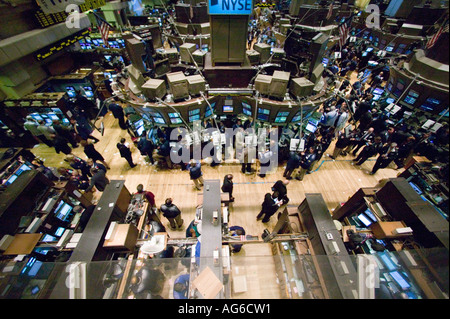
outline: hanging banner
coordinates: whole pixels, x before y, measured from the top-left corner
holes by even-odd
[[[42,11],[46,14],[56,13],[61,12],[66,10],[67,6],[73,4],[78,5],[82,4],[86,1],[84,0],[36,0]]]
[[[252,0],[208,0],[208,7],[210,15],[249,15],[252,13],[253,5]]]

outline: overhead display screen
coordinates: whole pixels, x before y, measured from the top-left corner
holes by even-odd
[[[252,12],[252,6],[253,8],[252,0],[208,0],[208,7],[210,15],[250,15]]]

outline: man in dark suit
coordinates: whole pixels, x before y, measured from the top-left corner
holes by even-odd
[[[315,147],[311,147],[308,149],[308,153],[306,153],[302,152],[302,157],[300,163],[300,170],[295,178],[300,181],[302,181],[305,175],[309,170],[312,165],[312,164],[316,159]]]
[[[179,229],[181,228],[183,224],[183,220],[181,217],[181,212],[177,206],[173,204],[173,202],[171,198],[167,198],[164,203],[160,208],[161,212],[162,212],[164,217],[165,217],[169,220],[170,226],[173,229]]]
[[[272,187],[272,191],[277,192],[278,192],[279,195],[278,198],[283,201],[283,205],[288,203],[289,202],[289,198],[287,196],[287,185],[289,184],[289,180],[278,180]]]
[[[369,129],[363,132],[356,138],[356,142],[355,143],[356,147],[353,150],[352,155],[353,153],[354,157],[361,147],[365,146],[372,142],[375,136],[374,129],[375,128],[370,127]]]
[[[133,163],[132,154],[130,149],[126,142],[125,138],[121,138],[120,143],[117,143],[117,147],[119,150],[121,157],[125,158],[129,164],[131,168],[133,168],[137,165]]]
[[[288,160],[286,166],[283,176],[284,177],[288,180],[292,179],[292,177],[291,176],[295,169],[296,169],[299,167],[301,158],[299,152],[291,152]]]
[[[221,188],[222,192],[227,193],[229,193],[229,197],[230,201],[234,201],[234,197],[232,196],[233,190],[233,183],[232,178],[233,180],[233,175],[231,174],[227,174],[224,178],[223,183]]]
[[[94,168],[91,169],[91,172],[92,176],[90,180],[90,184],[86,190],[85,191],[86,193],[92,190],[94,186],[95,186],[97,190],[103,192],[106,187],[107,184],[109,184],[109,180],[106,176],[105,171],[94,167]]]
[[[126,130],[127,128],[127,126],[125,120],[125,115],[122,106],[114,102],[110,104],[109,105],[108,107],[112,114],[113,114],[114,118],[118,119],[118,122],[121,129]]]
[[[278,209],[281,205],[281,204],[278,199],[279,195],[276,191],[272,193],[272,194],[268,193],[265,195],[264,200],[262,204],[262,208],[261,212],[257,215],[257,218],[258,222],[261,218],[263,223],[267,223],[272,215],[275,214]]]
[[[383,147],[383,144],[380,136],[376,136],[373,143],[369,141],[369,144],[364,147],[360,153],[353,161],[356,162],[355,165],[361,165],[369,158],[378,154],[382,151]]]
[[[376,162],[370,174],[370,175],[374,175],[377,171],[378,169],[382,168],[386,168],[392,161],[396,159],[398,155],[398,151],[397,144],[394,142],[390,144],[385,146],[382,151],[380,156],[378,157]]]

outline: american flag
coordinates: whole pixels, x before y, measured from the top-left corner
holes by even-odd
[[[449,32],[449,25],[448,20],[442,24],[438,30],[428,41],[426,45],[426,49],[431,49],[435,44],[443,32]]]
[[[351,23],[353,16],[350,16],[343,22],[339,25],[339,32],[340,36],[339,43],[341,49],[345,44],[349,36],[349,34]]]
[[[329,8],[329,10],[326,17],[327,20],[331,18],[333,11],[333,2],[335,1],[331,1]]]
[[[95,15],[97,22],[98,28],[102,38],[103,44],[109,47],[108,39],[109,35],[110,28],[111,26],[105,21],[97,15],[95,13]]]

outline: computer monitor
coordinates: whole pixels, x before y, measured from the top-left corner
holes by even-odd
[[[391,271],[393,272],[389,272],[390,275],[397,284],[403,289],[407,289],[411,287],[411,286],[400,273],[401,272],[395,271]]]
[[[139,127],[144,125],[144,122],[142,118],[137,121],[133,123],[133,125],[135,128],[136,129]]]
[[[52,121],[55,120],[59,120],[59,117],[54,113],[47,113],[47,115]]]
[[[397,269],[397,267],[395,263],[393,262],[388,254],[389,253],[383,252],[385,253],[379,253],[378,256],[381,260],[384,265],[385,266],[386,266],[389,271],[393,271]]]
[[[322,59],[322,65],[323,63],[324,67],[327,67],[329,62],[329,59],[325,58]]]
[[[111,61],[112,57],[111,55],[106,55],[104,56],[107,61]]]
[[[41,241],[44,242],[53,242],[58,241],[58,238],[54,236],[47,234],[46,234],[42,237]]]
[[[62,221],[66,221],[66,220],[71,212],[72,212],[73,207],[67,203],[63,201],[61,201],[55,210],[55,216]]]
[[[223,107],[223,111],[224,113],[233,112],[233,106],[228,105],[224,105]]]
[[[242,103],[243,113],[248,116],[252,116],[251,105],[247,104],[249,103],[243,102]]]
[[[41,267],[42,267],[43,263],[43,262],[37,260],[36,259],[34,263],[31,267],[28,272],[28,276],[32,277],[36,276]]]
[[[18,176],[14,174],[15,175],[10,176],[5,183],[5,185],[9,185],[13,183],[17,178]]]
[[[38,121],[42,121],[43,119],[43,117],[38,113],[33,113],[29,115],[35,120]]]
[[[194,115],[190,115],[189,118],[189,122],[193,122],[199,120],[200,120],[200,115],[198,114]]]
[[[317,129],[317,124],[313,121],[309,120],[311,121],[308,121],[308,123],[305,128],[308,132],[314,133]]]
[[[367,218],[367,216],[363,214],[360,214],[356,217],[367,227],[369,227],[373,222]]]
[[[68,86],[65,88],[67,93],[71,98],[76,96],[76,92],[74,87],[70,86]]]
[[[282,123],[286,122],[287,118],[288,117],[282,116],[277,117],[275,119],[275,123]]]
[[[172,124],[181,124],[182,122],[183,121],[179,118],[172,118],[170,119]]]
[[[55,236],[60,237],[61,237],[66,229],[63,227],[58,227],[56,231],[55,232]]]
[[[449,117],[449,109],[447,109],[442,111],[438,114],[440,115],[438,116]]]
[[[380,88],[375,88],[373,92],[373,94],[380,95],[384,93],[384,89]]]
[[[377,218],[376,217],[372,212],[370,209],[366,209],[364,212],[364,214],[368,216],[373,222],[377,222]]]
[[[26,164],[22,164],[19,168],[15,173],[16,176],[17,174],[17,176],[24,172],[24,171],[31,170],[31,168]]]
[[[264,121],[268,121],[269,119],[269,115],[260,113],[258,115],[258,120]]]
[[[424,111],[430,112],[434,112],[441,102],[439,100],[432,98],[428,98],[419,108]]]
[[[153,117],[154,122],[160,124],[165,124],[165,120],[163,118],[157,117]]]
[[[389,104],[396,102],[395,101],[395,99],[393,98],[387,98],[385,102]]]
[[[392,52],[394,48],[394,46],[390,45],[388,47],[387,46],[385,50],[388,52]]]
[[[372,47],[368,47],[370,48],[367,48],[365,52],[371,52],[375,49]]]
[[[141,126],[137,128],[136,131],[137,136],[139,136],[139,137],[143,135],[141,134],[143,134],[145,130],[144,126]]]

